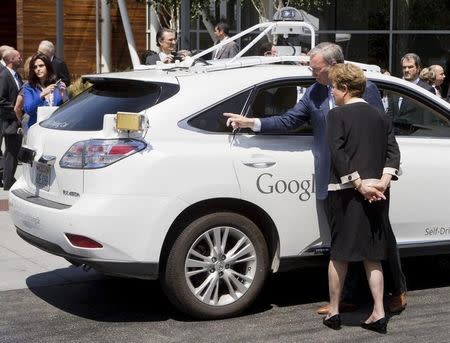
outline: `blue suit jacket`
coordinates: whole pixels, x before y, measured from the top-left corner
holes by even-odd
[[[30,127],[37,122],[37,110],[39,106],[49,106],[47,100],[40,99],[41,89],[34,87],[27,83],[22,88],[23,92],[24,102],[23,108],[24,112],[28,114],[30,117],[28,124],[28,127]],[[55,88],[53,95],[53,106],[60,106],[63,102],[59,89]]]
[[[309,120],[313,128],[313,151],[315,168],[316,194],[316,199],[325,199],[327,196],[331,162],[329,148],[326,137],[327,133],[326,118],[330,108],[328,87],[316,82],[308,88],[299,102],[291,109],[287,112],[279,116],[274,116],[266,118],[261,118],[261,132],[272,133],[278,133],[288,132],[300,126],[305,122]],[[370,104],[384,111],[379,91],[375,84],[368,81],[363,98]]]

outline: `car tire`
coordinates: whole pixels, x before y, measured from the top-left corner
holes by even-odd
[[[184,229],[174,242],[168,256],[164,273],[161,279],[163,288],[169,299],[180,311],[199,319],[216,319],[234,316],[242,312],[252,304],[261,291],[267,276],[269,262],[267,245],[263,235],[256,225],[249,219],[239,214],[230,212],[222,212],[205,215],[194,221]]]

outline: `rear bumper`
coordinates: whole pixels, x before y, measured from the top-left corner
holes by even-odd
[[[23,240],[40,249],[55,255],[60,256],[78,264],[84,264],[89,266],[102,273],[113,275],[145,279],[158,279],[159,273],[159,263],[140,263],[134,262],[108,261],[96,260],[91,258],[87,258],[77,255],[71,254],[66,252],[58,245],[32,235],[16,227],[17,233]]]
[[[161,249],[168,230],[175,217],[186,205],[176,199],[165,197],[147,196],[83,194],[76,203],[70,206],[53,202],[32,194],[24,188],[15,187],[10,193],[9,202],[10,215],[19,235],[28,242],[47,252],[63,257],[75,263],[86,264],[103,273],[139,278],[154,279],[158,277]],[[75,246],[68,240],[66,234],[73,234],[85,236],[101,244],[103,248],[83,248]]]

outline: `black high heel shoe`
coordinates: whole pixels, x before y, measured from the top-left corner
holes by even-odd
[[[378,333],[385,334],[387,333],[387,322],[386,317],[383,317],[378,320],[374,322],[368,323],[363,322],[361,323],[361,327],[368,330],[374,331]]]
[[[340,316],[341,315],[337,314],[333,316],[332,316],[327,319],[325,316],[323,319],[323,324],[334,330],[338,330],[341,329],[341,321]]]

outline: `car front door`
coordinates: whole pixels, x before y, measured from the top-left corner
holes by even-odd
[[[280,256],[295,256],[313,246],[320,246],[321,240],[316,209],[314,177],[314,165],[312,151],[312,133],[309,123],[304,125],[293,132],[285,134],[262,134],[244,130],[237,132],[232,142],[232,150],[235,168],[243,199],[256,204],[269,214],[278,230],[280,241]],[[257,117],[282,114],[295,105],[307,84],[300,82],[291,83],[261,87],[255,92],[248,107],[248,116]],[[325,220],[324,215],[320,219]]]

